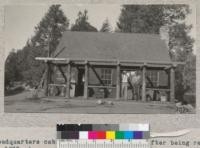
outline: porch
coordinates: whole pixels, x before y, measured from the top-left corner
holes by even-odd
[[[116,100],[136,100],[144,102],[153,101],[174,102],[174,87],[175,77],[174,70],[177,65],[183,63],[171,62],[155,62],[151,61],[145,62],[141,61],[121,60],[92,59],[88,59],[84,60],[80,59],[58,58],[37,57],[36,60],[40,60],[45,61],[47,67],[45,75],[45,79],[43,85],[45,89],[45,93],[47,97],[52,95],[52,91],[49,90],[54,90],[60,88],[61,92],[60,91],[60,96],[67,98],[82,96],[85,100],[91,97],[91,90],[98,90],[100,98],[109,98],[105,94],[111,90],[115,93],[113,97]],[[141,83],[140,83],[138,96],[136,98],[132,96],[126,97],[122,94],[122,73],[125,71],[139,71],[141,78]],[[165,71],[167,75],[168,79],[168,85],[163,87],[158,84],[156,87],[148,85],[147,72],[150,70],[158,70]],[[95,68],[109,68],[114,70],[116,76],[115,81],[112,85],[107,85],[101,78]],[[53,67],[57,67],[61,74],[64,80],[62,84],[53,82],[52,79],[52,72]],[[94,75],[99,82],[100,83],[94,84],[90,83],[91,71],[95,74]],[[77,76],[79,77],[77,81],[72,80],[72,69],[76,69],[78,72]],[[71,91],[74,89],[79,90],[79,94]],[[126,91],[131,91],[134,89]]]

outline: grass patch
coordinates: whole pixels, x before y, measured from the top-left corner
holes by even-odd
[[[10,89],[5,90],[5,96],[9,96],[18,94],[23,92],[24,90],[25,89],[21,86],[17,86],[19,87],[8,88]]]

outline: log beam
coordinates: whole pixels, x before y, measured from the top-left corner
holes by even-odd
[[[145,64],[142,68],[142,101],[146,101],[146,66]]]
[[[117,75],[116,82],[117,80],[116,85],[116,99],[119,100],[120,98],[120,86],[121,82],[120,84],[121,78],[120,66],[120,62],[118,62],[117,67]]]
[[[84,89],[84,98],[87,99],[88,99],[88,82],[89,72],[89,68],[88,61],[85,61],[85,76]]]
[[[175,69],[176,68],[172,67],[170,69],[170,102],[174,102],[175,100]]]
[[[45,96],[49,96],[49,92],[48,94],[49,90],[49,87],[48,86],[50,82],[49,81],[50,77],[49,79],[50,73],[50,66],[49,62],[46,62],[46,77],[45,75],[46,79],[44,81],[44,89],[45,93],[44,91],[45,95]]]
[[[62,75],[65,80],[65,84],[67,81],[67,79],[63,70],[62,71],[62,67],[59,65],[58,64],[58,68]]]
[[[71,78],[71,63],[69,62],[67,66],[67,80],[66,84],[67,82],[66,87],[66,98],[70,98],[70,92]]]

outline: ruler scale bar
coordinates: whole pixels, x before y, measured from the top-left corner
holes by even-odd
[[[115,147],[115,148],[119,147],[120,148],[138,148],[136,147],[141,148],[149,148],[149,146],[150,146],[148,141],[122,141],[124,142],[106,141],[107,142],[103,141],[99,142],[95,141],[90,142],[86,141],[78,141],[74,140],[72,141],[64,141],[60,142],[60,145],[59,143],[60,148],[80,148],[78,147],[84,148],[84,147],[88,148],[92,147],[90,148],[96,148],[100,147],[103,148],[101,147],[110,148]]]

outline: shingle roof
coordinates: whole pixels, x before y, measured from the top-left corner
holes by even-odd
[[[146,34],[126,33],[118,33],[84,32],[76,32],[66,31],[63,35],[57,48],[54,55],[59,58],[82,59],[103,59],[131,60],[140,61],[171,62],[166,44],[163,40],[161,40],[159,35]]]

